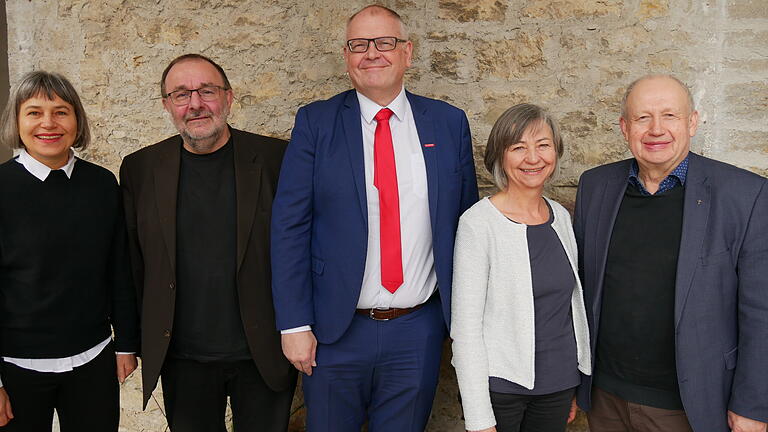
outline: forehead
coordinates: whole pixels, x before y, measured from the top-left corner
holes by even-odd
[[[23,101],[20,106],[22,107],[31,105],[36,106],[50,105],[55,106],[63,106],[67,107],[72,108],[72,105],[65,101],[56,93],[52,93],[52,98],[49,98],[42,90],[31,97]]]
[[[401,24],[397,19],[385,11],[371,10],[367,10],[358,14],[347,26],[346,31],[347,39],[358,38],[372,38],[384,36],[393,36],[402,37]]]
[[[686,91],[674,80],[663,77],[651,78],[638,82],[632,90],[627,100],[628,110],[633,111],[655,109],[667,109],[679,111],[686,111],[689,109],[688,104],[688,97]]]
[[[174,65],[169,71],[166,77],[165,82],[166,89],[169,91],[179,88],[196,88],[203,84],[207,84],[224,85],[223,80],[219,72],[213,65],[206,61],[198,59],[191,59],[182,61]]]

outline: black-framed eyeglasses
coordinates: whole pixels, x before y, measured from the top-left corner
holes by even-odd
[[[396,37],[389,37],[366,38],[355,38],[347,41],[347,46],[351,53],[362,53],[367,52],[371,42],[373,42],[377,50],[381,52],[390,51],[395,49],[398,42],[403,43],[407,42],[407,40],[400,39]]]
[[[193,92],[197,92],[201,100],[208,102],[216,100],[219,96],[221,91],[229,90],[228,88],[220,86],[205,86],[195,89],[182,89],[173,91],[166,94],[165,97],[171,100],[174,105],[181,106],[189,104]]]

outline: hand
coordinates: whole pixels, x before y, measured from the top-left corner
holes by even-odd
[[[281,335],[281,340],[283,352],[285,356],[293,365],[296,369],[308,375],[312,375],[312,368],[317,366],[315,359],[317,341],[312,332],[313,331],[306,331]]]
[[[569,414],[567,420],[567,424],[569,424],[575,420],[578,409],[576,401],[576,400],[575,396],[572,400],[570,409]]]
[[[117,370],[117,376],[118,380],[122,385],[125,381],[137,367],[137,360],[135,354],[116,354]]]
[[[10,400],[4,388],[0,387],[0,427],[5,426],[10,420],[14,418],[11,407]]]
[[[474,431],[466,431],[469,432],[495,432],[497,431],[495,427],[496,426],[492,426],[492,427],[480,430]]]
[[[766,423],[741,416],[729,410],[727,413],[729,428],[734,432],[766,432],[768,429],[768,423]]]

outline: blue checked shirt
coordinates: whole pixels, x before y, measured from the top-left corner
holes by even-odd
[[[684,160],[659,184],[659,188],[656,194],[660,194],[670,190],[678,186],[684,186],[687,175],[689,157],[687,155]],[[636,160],[633,161],[630,167],[628,181],[629,183],[635,185],[642,195],[650,196],[652,194],[648,192],[638,176],[639,167]]]

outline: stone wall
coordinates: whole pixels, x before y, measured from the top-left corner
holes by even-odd
[[[559,175],[549,188],[549,194],[567,204],[572,203],[579,174],[587,168],[628,156],[618,128],[618,104],[626,83],[648,72],[672,72],[692,85],[702,122],[693,146],[696,151],[768,176],[768,3],[764,0],[388,0],[381,2],[401,12],[409,25],[415,46],[414,66],[407,75],[407,87],[414,92],[448,101],[466,110],[473,131],[476,158],[479,162],[490,127],[501,112],[515,103],[527,101],[549,106],[561,123],[567,143]],[[200,52],[217,60],[228,72],[236,97],[230,122],[237,127],[287,139],[296,109],[309,101],[330,96],[349,87],[341,53],[344,18],[367,3],[363,0],[320,0],[300,2],[293,0],[101,0],[7,0],[9,64],[12,85],[26,71],[37,69],[58,70],[71,78],[80,92],[92,122],[94,145],[82,156],[117,171],[122,157],[175,132],[162,110],[157,82],[168,60],[185,52]],[[138,382],[134,377],[124,388],[127,431],[161,431],[162,417],[152,401],[148,413],[139,413]],[[441,388],[430,431],[461,431],[453,381],[446,379]],[[492,192],[488,174],[478,165],[479,182],[484,193]]]

